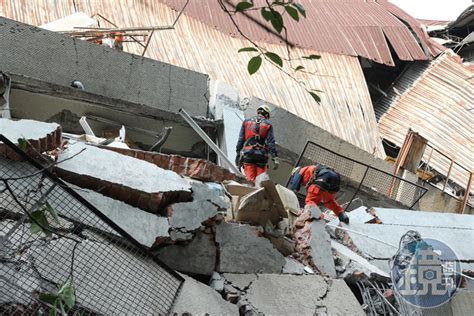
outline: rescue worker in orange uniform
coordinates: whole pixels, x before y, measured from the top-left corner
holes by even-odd
[[[254,183],[257,176],[267,171],[267,165],[270,153],[274,164],[274,169],[279,168],[279,162],[276,149],[272,124],[269,119],[270,117],[270,108],[266,105],[261,105],[257,110],[257,116],[244,120],[242,124],[236,149],[237,153],[236,164],[239,168],[243,163],[244,172],[246,177],[249,182]]]
[[[332,210],[338,217],[340,221],[349,224],[349,218],[335,198],[336,193],[339,191],[341,182],[339,174],[332,169],[321,165],[312,165],[295,169],[290,182],[290,189],[294,191],[299,191],[301,184],[307,187],[307,195],[305,201],[305,205],[317,205],[322,202],[327,208]]]

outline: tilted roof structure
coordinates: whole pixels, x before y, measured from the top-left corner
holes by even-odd
[[[246,67],[250,55],[237,53],[238,49],[249,46],[249,42],[238,36],[231,22],[215,0],[190,1],[174,30],[155,32],[146,53],[147,57],[208,74],[215,80],[222,80],[239,88],[244,94],[259,97],[291,112],[378,157],[385,158],[370,96],[358,56],[364,57],[378,63],[393,65],[392,49],[401,60],[426,60],[436,53],[425,37],[418,22],[396,7],[386,1],[343,0],[339,1],[301,0],[307,11],[307,19],[301,19],[298,24],[288,19],[289,39],[295,46],[289,50],[294,57],[318,53],[322,58],[316,61],[303,61],[299,63],[314,74],[302,73],[297,74],[297,79],[306,82],[308,87],[321,90],[321,105],[316,104],[310,95],[294,81],[275,67],[266,64],[253,76],[248,75]],[[2,15],[34,25],[41,25],[81,11],[91,15],[99,12],[120,26],[151,26],[172,24],[184,4],[184,0],[135,1],[131,0],[118,1],[104,0],[68,0],[59,2],[51,0],[26,1],[0,0],[0,11]],[[243,31],[249,34],[269,50],[286,56],[286,46],[281,44],[281,39],[242,15],[237,19]],[[125,50],[140,55],[142,47],[135,43],[126,43]]]
[[[474,171],[474,164],[473,157],[474,153],[473,132],[474,115],[473,111],[474,99],[474,72],[463,65],[459,57],[449,50],[432,62],[421,63],[410,65],[407,69],[394,84],[390,92],[376,104],[376,113],[379,120],[379,129],[382,136],[400,147],[403,143],[409,128],[426,138],[433,147],[439,150],[461,165],[465,167],[467,171],[454,164],[450,177],[461,186],[466,187],[469,176],[469,171]],[[447,175],[450,164],[448,158],[434,152],[430,160],[430,166],[434,167],[437,171]],[[431,150],[427,148],[423,161],[428,161]]]

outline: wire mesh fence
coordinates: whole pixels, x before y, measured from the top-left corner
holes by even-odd
[[[377,192],[403,204],[412,209],[425,193],[427,189],[417,184],[407,180],[353,159],[339,154],[308,140],[297,162],[296,167],[320,164],[332,168],[341,175],[357,183],[360,187]]]
[[[15,161],[0,157],[0,314],[41,314],[66,312],[72,314],[169,314],[183,281],[181,276],[163,264],[136,241],[64,183],[29,157],[19,155],[22,161]]]

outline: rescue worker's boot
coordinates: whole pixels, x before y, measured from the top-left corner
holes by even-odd
[[[338,219],[339,217],[340,222],[345,222],[343,223],[349,224],[349,218],[346,213],[347,212],[341,212],[343,213],[339,214]]]

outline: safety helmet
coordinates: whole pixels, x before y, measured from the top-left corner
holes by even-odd
[[[263,115],[267,117],[270,117],[270,109],[268,105],[264,104],[262,105],[260,105],[257,110],[257,113],[261,113]]]
[[[329,192],[338,192],[340,189],[341,179],[338,173],[333,170],[329,169],[322,169],[318,174],[315,181],[315,184],[322,189]]]

